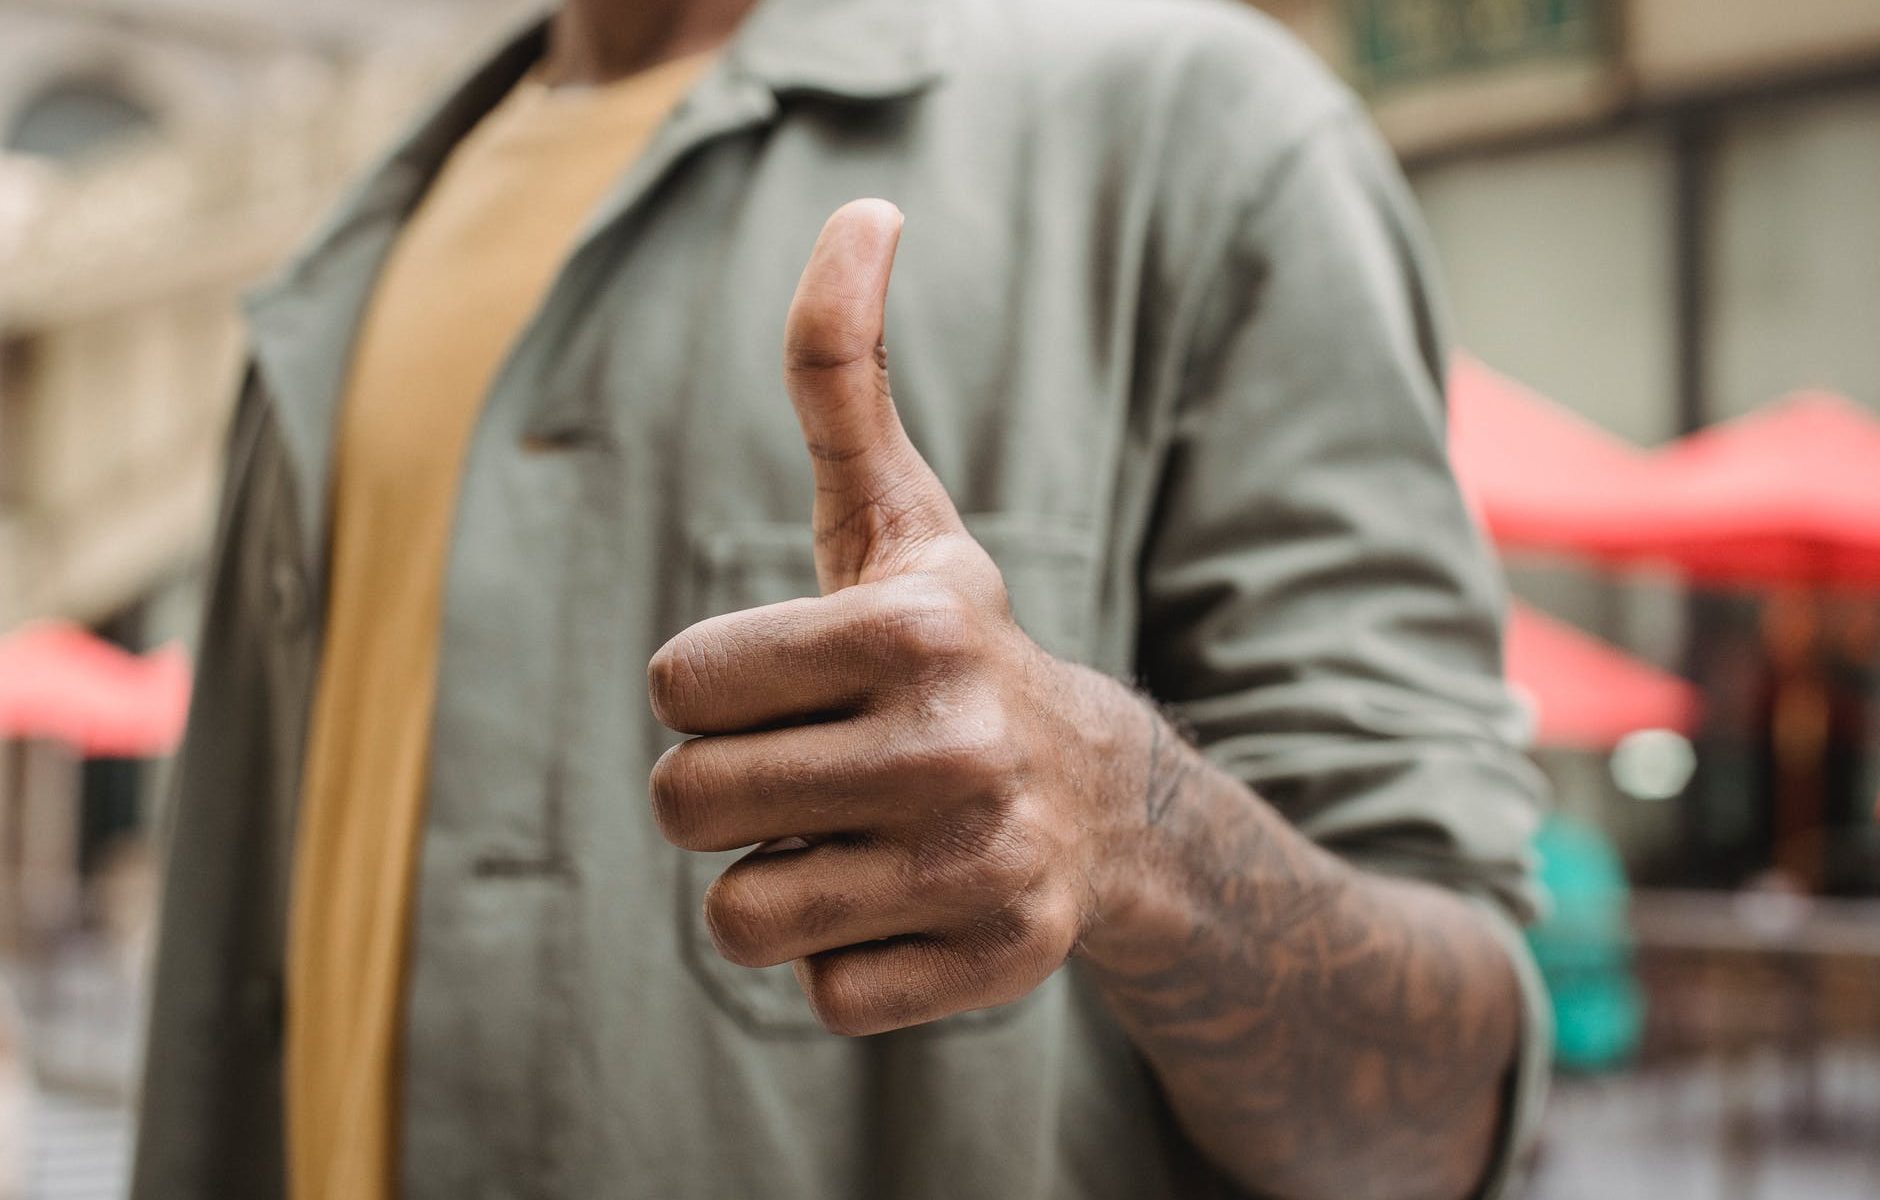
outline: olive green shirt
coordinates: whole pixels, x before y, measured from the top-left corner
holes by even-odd
[[[645,779],[669,739],[648,712],[644,664],[665,638],[706,615],[812,593],[809,466],[780,380],[781,327],[796,276],[827,213],[861,194],[891,198],[908,215],[886,314],[902,420],[1006,578],[1019,621],[1051,652],[1139,682],[1185,721],[1209,755],[1321,842],[1365,867],[1432,880],[1476,897],[1496,918],[1531,1000],[1493,1191],[1501,1189],[1546,1077],[1546,1005],[1515,927],[1536,905],[1527,848],[1539,790],[1519,747],[1526,721],[1500,678],[1498,574],[1465,514],[1443,452],[1442,355],[1423,242],[1402,183],[1351,95],[1265,19],[1238,6],[1177,0],[765,0],[604,201],[491,385],[467,451],[447,560],[403,1052],[402,1181],[410,1197],[1167,1198],[1234,1194],[1177,1129],[1151,1075],[1073,962],[1020,1002],[877,1038],[842,1040],[819,1029],[787,967],[753,972],[718,958],[701,923],[700,896],[728,858],[676,851],[652,827]],[[319,645],[333,427],[358,319],[388,248],[450,149],[540,56],[544,33],[533,24],[428,114],[250,308],[253,359],[236,415],[191,723],[178,774],[134,1193],[137,1200],[280,1197],[282,966],[295,799]]]

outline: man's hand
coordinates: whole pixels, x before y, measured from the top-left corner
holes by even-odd
[[[812,254],[789,313],[784,369],[815,475],[814,553],[823,595],[708,619],[676,635],[649,664],[653,710],[668,727],[695,734],[656,763],[651,792],[659,828],[678,846],[703,852],[758,845],[709,888],[705,913],[716,945],[733,962],[757,967],[791,961],[821,1021],[840,1034],[874,1033],[1012,1000],[1035,988],[1077,948],[1116,1019],[1151,1064],[1188,1136],[1243,1187],[1288,1200],[1455,1200],[1475,1189],[1487,1161],[1521,1009],[1511,964],[1481,916],[1450,892],[1364,875],[1312,843],[1238,780],[1209,764],[1144,700],[1113,679],[1049,657],[1012,622],[1001,577],[901,428],[889,395],[881,320],[900,214],[882,201],[856,201],[833,215]]]
[[[1096,909],[1101,835],[1129,818],[1101,787],[1104,721],[1079,722],[1087,706],[1068,666],[1049,657],[1014,624],[999,569],[968,533],[937,476],[907,439],[890,396],[883,346],[883,309],[902,215],[885,201],[854,201],[830,217],[804,271],[786,322],[785,377],[814,472],[813,551],[823,595],[715,617],[680,632],[649,663],[650,692],[656,717],[672,729],[701,736],[677,745],[655,764],[650,788],[657,825],[676,846],[704,852],[760,845],[712,884],[705,903],[709,931],[724,957],[751,968],[791,962],[821,1023],[839,1034],[871,1034],[1013,1000],[1029,992],[1062,964]]]

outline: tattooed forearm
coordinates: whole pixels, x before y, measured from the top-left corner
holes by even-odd
[[[1157,1073],[1191,1137],[1224,1169],[1258,1194],[1289,1200],[1323,1197],[1461,1200],[1478,1186],[1500,1116],[1502,1085],[1518,1039],[1519,997],[1511,966],[1478,911],[1441,889],[1363,874],[1310,843],[1242,785],[1211,766],[1157,717],[1145,741],[1145,834],[1129,869],[1140,877],[1134,903],[1090,930],[1081,948],[1094,980]]]
[[[1159,825],[1174,800],[1192,781],[1200,762],[1170,726],[1165,718],[1151,707],[1144,706],[1148,722],[1150,743],[1144,775],[1145,823],[1151,827]]]

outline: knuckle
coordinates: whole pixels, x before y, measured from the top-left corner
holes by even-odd
[[[934,714],[935,733],[931,749],[932,766],[958,787],[975,794],[1003,794],[1019,774],[1020,761],[1010,722],[1002,707],[995,702],[968,702],[963,709],[956,708]]]
[[[943,830],[932,830],[911,844],[905,856],[902,884],[911,895],[943,897],[976,909],[998,908],[1034,885],[1042,866],[1033,840],[1025,833],[1002,819],[951,826]]]
[[[705,833],[704,822],[705,810],[698,762],[699,742],[683,742],[666,751],[655,763],[649,778],[649,795],[654,822],[663,836],[674,845],[687,849],[697,849]]]
[[[1001,894],[1017,894],[1030,887],[1035,881],[1039,872],[1040,860],[1033,839],[1009,821],[997,827],[985,838],[978,850],[977,858],[982,873]]]
[[[909,847],[901,862],[898,884],[908,896],[944,898],[957,902],[961,897],[974,898],[987,890],[979,861],[959,844],[959,839],[943,835],[921,838]]]
[[[691,638],[684,632],[666,642],[648,662],[648,696],[655,717],[667,727],[676,727],[683,724],[690,708],[689,700],[696,689],[700,674],[698,657]]]
[[[854,1037],[876,1032],[877,1026],[857,960],[852,954],[836,957],[805,960],[800,971],[800,982],[812,1012],[818,1022],[826,1031],[839,1036]]]
[[[1071,940],[1040,936],[1030,939],[1021,945],[1016,955],[1011,969],[1012,987],[1006,999],[1017,999],[1041,985],[1069,962],[1075,943]]]
[[[1021,906],[1013,905],[979,917],[955,936],[956,943],[966,959],[977,964],[987,973],[1004,970],[1031,937],[1031,920]]]
[[[977,643],[974,615],[967,600],[957,592],[943,585],[924,580],[912,580],[897,589],[888,602],[883,616],[884,632],[893,652],[904,661],[931,665],[957,662],[971,654]]]
[[[851,891],[828,889],[817,891],[803,898],[791,914],[794,927],[806,938],[823,939],[842,930],[864,907],[863,900]]]
[[[649,701],[654,717],[662,724],[668,724],[674,687],[674,653],[669,642],[659,648],[648,662],[647,673],[647,688]]]
[[[1057,889],[1039,898],[1029,908],[1027,924],[1028,941],[1036,956],[1045,963],[1045,973],[1055,969],[1068,957],[1083,931],[1085,908],[1079,897],[1069,889]]]
[[[977,923],[964,939],[985,978],[1003,980],[996,1002],[1014,999],[1035,987],[1067,961],[1076,938],[1077,922],[1074,899],[1033,893]]]
[[[718,953],[728,961],[740,966],[755,967],[771,965],[768,949],[773,906],[735,874],[728,873],[718,877],[707,889],[704,899],[704,915],[707,931]]]

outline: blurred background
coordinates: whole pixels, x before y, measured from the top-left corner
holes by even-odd
[[[1507,564],[1516,595],[1509,672],[1536,706],[1539,761],[1558,787],[1559,811],[1536,841],[1557,909],[1531,936],[1559,1010],[1560,1076],[1532,1187],[1533,1197],[1866,1198],[1880,1196],[1880,345],[1880,4],[1870,0],[1273,0],[1264,4],[1363,92],[1412,181],[1444,268],[1460,356],[1451,384],[1457,469]],[[0,1197],[114,1197],[123,1191],[165,763],[180,730],[224,425],[239,364],[238,294],[279,260],[419,101],[529,5],[510,0],[0,0]]]

